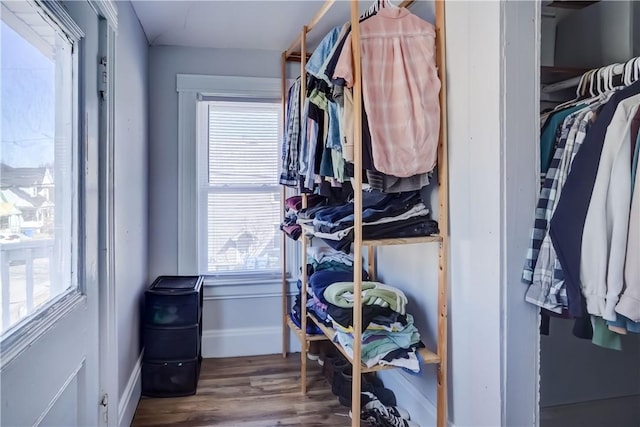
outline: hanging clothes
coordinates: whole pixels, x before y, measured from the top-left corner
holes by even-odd
[[[543,320],[549,316],[576,319],[574,335],[591,340],[594,344],[607,348],[621,350],[620,335],[630,332],[640,333],[640,210],[636,189],[637,167],[634,160],[638,147],[640,124],[640,81],[626,87],[611,89],[593,98],[574,102],[548,114],[541,122],[540,154],[542,183],[522,279],[528,286],[525,299],[543,309]],[[553,153],[548,161],[544,153]]]
[[[569,304],[569,312],[574,316],[578,317],[586,313],[581,290],[580,269],[580,264],[582,244],[582,235],[602,149],[607,128],[610,124],[618,104],[625,99],[640,93],[640,82],[636,82],[630,86],[615,93],[600,111],[596,120],[586,137],[580,152],[576,155],[572,172],[567,178],[563,197],[559,200],[558,205],[551,220],[549,232],[557,254],[563,269]]]
[[[384,8],[360,25],[362,53],[362,76],[363,98],[370,125],[373,162],[378,171],[399,177],[405,177],[432,171],[436,164],[440,117],[438,96],[440,88],[435,62],[435,31],[433,25],[417,17],[404,8]],[[350,34],[346,40],[333,77],[345,79],[348,88],[354,86],[351,41]]]

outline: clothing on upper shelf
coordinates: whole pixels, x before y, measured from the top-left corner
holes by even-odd
[[[573,334],[592,340],[594,344],[614,349],[621,349],[620,333],[640,332],[640,230],[640,195],[637,190],[637,162],[633,162],[637,151],[640,125],[640,81],[623,88],[617,88],[588,99],[578,100],[560,110],[552,111],[543,123],[540,140],[542,183],[523,274],[523,281],[529,285],[524,299],[558,316],[578,319]]]
[[[440,117],[438,94],[440,85],[435,64],[435,34],[433,25],[417,17],[404,8],[384,8],[362,20],[361,28],[363,50],[362,163],[372,188],[386,192],[397,192],[418,190],[429,184],[430,175],[436,164]],[[347,82],[341,78],[351,61],[351,46],[350,27],[348,23],[331,30],[322,40],[306,64],[307,82],[306,92],[300,96],[300,79],[289,89],[285,119],[285,131],[282,142],[282,160],[280,183],[289,186],[300,186],[307,192],[329,179],[336,184],[345,183],[352,175],[347,172],[353,169],[353,98],[351,89],[343,87]],[[384,102],[376,102],[383,91],[392,97]],[[380,67],[376,65],[388,62],[388,66]],[[351,88],[353,82],[352,76],[348,81]]]
[[[430,219],[429,211],[423,203],[419,192],[388,194],[372,191],[363,192],[363,238],[370,239],[430,236],[439,232],[437,222]],[[335,249],[348,252],[354,237],[353,210],[353,202],[341,205],[333,206],[328,205],[302,211],[298,213],[297,221],[307,235],[323,239],[327,244]]]

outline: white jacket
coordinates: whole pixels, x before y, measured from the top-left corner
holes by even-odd
[[[635,182],[630,215],[626,262],[625,267],[625,274],[626,288],[616,308],[617,312],[636,322],[640,322],[640,169],[636,173]]]
[[[624,285],[624,270],[631,196],[630,155],[630,124],[640,104],[640,95],[635,95],[620,102],[607,129],[596,177],[583,231],[580,272],[582,290],[585,297],[589,313],[612,321],[616,319],[615,308]]]

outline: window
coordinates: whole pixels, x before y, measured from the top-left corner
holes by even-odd
[[[77,147],[74,129],[75,117],[74,99],[76,82],[74,44],[58,26],[38,12],[37,8],[26,2],[3,2],[0,33],[1,46],[0,71],[1,150],[0,161],[0,322],[0,334],[4,338],[26,320],[42,310],[63,294],[77,288],[76,271],[77,260],[78,182]]]
[[[281,111],[281,103],[270,100],[216,100],[199,101],[199,171],[198,175],[199,235],[199,274],[218,275],[240,275],[281,276],[281,235],[279,229],[281,218],[281,191],[278,181]]]

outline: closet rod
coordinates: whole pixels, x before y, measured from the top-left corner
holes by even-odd
[[[582,76],[578,76],[562,81],[545,85],[542,89],[542,93],[552,93],[575,87],[578,85]],[[625,64],[614,64],[613,71],[614,75],[619,75],[624,73]]]

